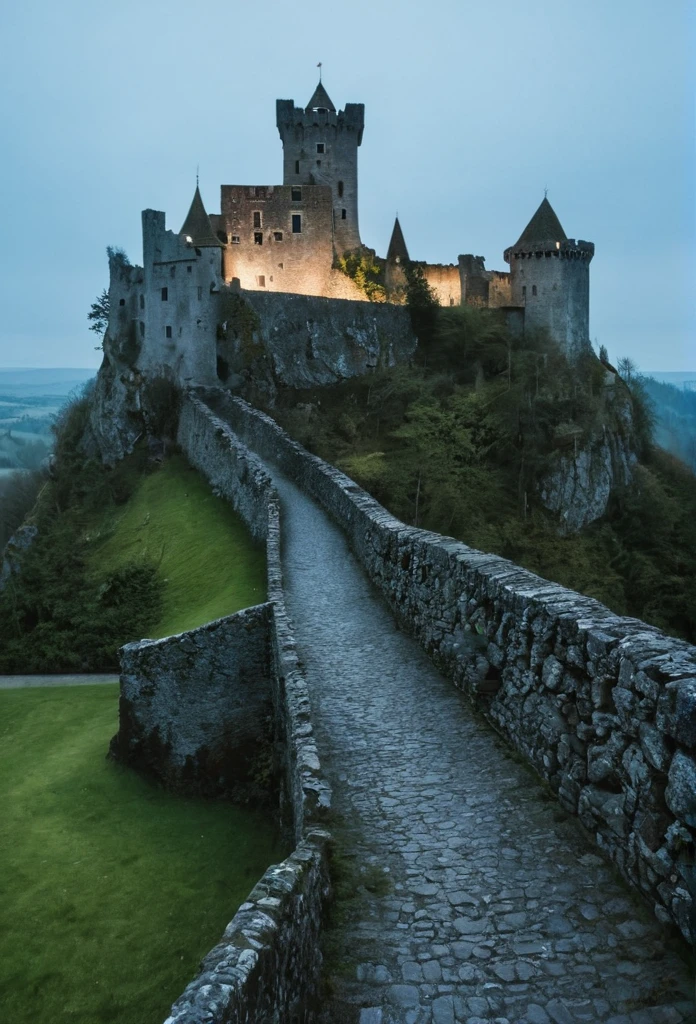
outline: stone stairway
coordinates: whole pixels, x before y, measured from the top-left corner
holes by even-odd
[[[333,788],[337,902],[325,934],[326,1024],[438,1024],[611,1022],[615,1024],[676,1024],[694,1020],[693,980],[682,958],[685,948],[664,930],[597,852],[576,820],[568,818],[538,779],[471,710],[456,688],[439,674],[416,643],[397,629],[394,619],[352,555],[341,531],[299,490],[270,467],[283,502],[283,558],[288,606],[309,680],[320,753]]]

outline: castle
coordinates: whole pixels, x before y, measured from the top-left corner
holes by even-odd
[[[143,267],[134,267],[117,258],[111,261],[111,311],[110,336],[130,338],[141,371],[169,368],[179,380],[208,383],[216,381],[216,336],[220,319],[219,297],[225,288],[366,301],[368,296],[337,265],[341,255],[361,248],[358,214],[358,151],[364,131],[364,104],[350,103],[337,112],[321,80],[305,108],[295,106],[292,100],[276,101],[276,122],[283,146],[283,183],[279,185],[222,185],[220,214],[207,214],[198,185],[188,214],[179,233],[166,229],[164,212],[143,211]],[[511,327],[519,334],[528,329],[546,329],[570,355],[589,345],[589,265],[594,253],[594,244],[568,238],[546,197],[516,242],[503,253],[510,271],[487,271],[482,256],[460,255],[456,264],[417,263],[440,305],[470,304],[503,310]],[[409,252],[397,217],[385,260],[374,257],[383,270],[387,303],[403,303]]]

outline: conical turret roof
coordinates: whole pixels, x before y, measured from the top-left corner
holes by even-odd
[[[410,259],[409,255],[399,220],[397,215],[387,253],[387,261],[394,261],[398,259],[402,261]]]
[[[321,81],[320,81],[315,90],[306,108],[307,112],[317,108],[325,108],[332,112],[337,111],[331,100],[326,90]]]
[[[179,234],[190,237],[194,246],[198,248],[216,246],[222,248],[222,244],[215,234],[204,206],[198,184],[187,216]]]
[[[522,245],[534,245],[538,243],[551,241],[558,242],[566,241],[567,237],[554,210],[546,197],[545,197],[522,233],[516,245],[518,247]]]

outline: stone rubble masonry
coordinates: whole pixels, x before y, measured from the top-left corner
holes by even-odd
[[[320,927],[329,893],[328,850],[331,836],[320,826],[330,808],[331,794],[321,768],[312,727],[308,690],[285,605],[280,557],[279,497],[261,463],[210,409],[189,392],[182,403],[178,440],[191,463],[205,475],[214,491],[228,500],[244,519],[255,538],[266,541],[269,602],[177,636],[127,645],[122,650],[120,733],[112,742],[117,755],[184,789],[194,780],[196,791],[225,791],[226,767],[232,783],[240,761],[251,755],[271,711],[274,721],[275,749],[283,749],[286,800],[293,820],[296,849],[282,864],[270,866],[228,925],[221,941],[203,960],[201,970],[174,1005],[166,1024],[239,1024],[274,1020],[308,1022],[314,1019],[321,973]]]
[[[687,940],[696,941],[694,854],[696,834],[696,648],[638,620],[617,616],[598,602],[543,579],[498,556],[482,553],[454,540],[402,524],[345,475],[298,445],[269,417],[220,389],[200,389],[196,393],[231,425],[248,446],[273,462],[311,496],[345,529],[354,550],[373,582],[382,590],[398,619],[413,633],[427,652],[548,782],[565,809],[577,815],[624,877],[649,900],[659,921],[676,923]]]
[[[112,753],[123,762],[154,775],[165,785],[180,792],[206,795],[233,794],[239,782],[246,781],[260,743],[264,742],[267,722],[271,715],[270,658],[271,604],[263,604],[207,624],[194,630],[159,640],[144,640],[124,646],[120,651],[121,669],[119,715],[119,732],[112,744]]]

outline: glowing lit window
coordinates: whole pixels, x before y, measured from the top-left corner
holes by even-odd
[[[261,228],[262,224],[261,215],[261,211],[255,211],[253,214],[253,228]]]
[[[344,185],[343,181],[339,181],[337,186],[338,190],[338,195],[341,199],[342,198],[344,194]]]
[[[302,233],[302,219],[301,215],[297,214],[292,214],[292,233]]]
[[[254,235],[254,243],[257,245],[262,245],[263,243],[263,236],[262,232],[255,232]]]
[[[346,220],[347,218],[347,211],[346,209],[342,209],[341,214],[341,218],[342,220]]]
[[[266,283],[265,279],[265,275],[259,275],[257,278],[257,282],[259,287],[265,287]]]
[[[166,338],[172,338],[172,327],[168,324],[165,328],[165,332]]]
[[[316,150],[318,154],[323,154],[325,151],[325,144],[323,143],[317,143],[317,150]]]
[[[302,201],[302,189],[297,187],[291,188],[291,198],[293,202],[297,202]]]
[[[168,288],[164,286],[161,290],[161,300],[164,301],[168,301]]]
[[[238,235],[232,235],[232,244],[240,244],[240,236]]]
[[[274,234],[274,240],[277,242],[282,242],[283,240],[283,232],[281,231],[275,231]]]

